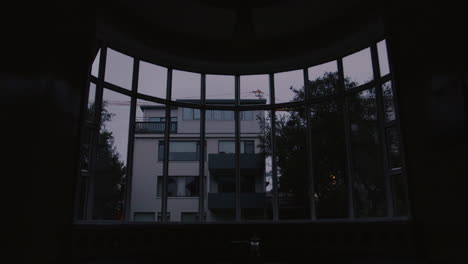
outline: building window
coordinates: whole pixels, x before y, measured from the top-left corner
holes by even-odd
[[[160,222],[162,221],[162,214],[163,213],[159,212],[157,214],[157,221]],[[170,221],[170,212],[167,212],[166,215],[167,221]]]
[[[200,120],[200,110],[198,109],[186,108],[182,108],[182,116],[183,120]]]
[[[199,213],[197,212],[181,212],[181,222],[195,222],[199,221]],[[206,221],[206,213],[204,213],[203,216],[204,219],[202,220]]]
[[[169,148],[169,161],[199,161],[199,142],[195,141],[170,141]],[[164,141],[159,141],[158,150],[158,160],[163,162],[164,158]]]
[[[253,111],[242,111],[240,115],[241,120],[246,121],[252,121],[253,119]]]
[[[218,110],[214,110],[213,113],[213,120],[218,120],[216,121],[221,120],[222,120],[222,111]]]
[[[155,220],[155,213],[153,212],[134,212],[134,221],[149,222],[154,222]]]
[[[229,140],[220,140],[218,144],[218,152],[220,153],[224,153],[228,154],[229,153],[235,153],[235,141]],[[252,140],[242,140],[240,143],[240,153],[243,154],[254,154],[254,141]]]
[[[167,191],[168,197],[194,197],[199,196],[199,176],[168,176]],[[157,183],[157,196],[160,197],[162,196],[162,188],[163,176],[158,176]]]

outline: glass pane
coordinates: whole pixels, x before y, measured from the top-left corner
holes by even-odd
[[[275,96],[275,102],[279,103],[303,100],[303,95],[304,79],[302,70],[296,70],[292,71],[284,72],[274,74]]]
[[[167,68],[163,67],[142,61],[140,61],[139,70],[138,93],[144,94],[164,99],[166,99],[167,81]]]
[[[98,51],[92,65],[91,72],[92,75],[96,77],[98,77],[99,68],[100,60],[100,50],[98,50]]]
[[[187,72],[185,71],[173,70],[172,75],[172,100],[178,101],[181,100],[195,100],[195,103],[199,103],[200,97],[201,75],[197,73]]]
[[[246,220],[265,220],[273,218],[272,205],[271,161],[271,139],[270,135],[271,131],[271,123],[267,111],[262,111],[249,111],[256,117],[249,120],[242,120],[240,123],[241,140],[240,145],[240,164],[241,184],[240,188],[241,192],[240,200],[241,208],[241,219]]]
[[[95,113],[95,100],[96,90],[96,86],[94,83],[90,82],[89,87],[88,101],[87,108],[86,119],[91,122],[94,121]]]
[[[344,76],[359,85],[366,83],[373,80],[373,73],[371,55],[370,48],[367,48],[343,58]]]
[[[398,130],[396,126],[391,127],[386,129],[387,142],[388,160],[389,164],[388,165],[390,169],[395,168],[402,167],[402,160],[400,150],[400,140]]]
[[[315,97],[322,96],[338,92],[339,86],[338,79],[338,75],[337,62],[335,61],[326,63],[308,68],[309,86],[310,97]]]
[[[278,171],[278,180],[279,186],[278,190],[279,208],[279,219],[310,219],[310,200],[308,192],[308,163],[307,159],[306,138],[305,116],[304,107],[281,110],[276,112],[276,120],[277,125],[276,132],[277,157]]]
[[[380,71],[380,75],[383,76],[389,73],[390,72],[389,67],[388,55],[387,50],[386,41],[384,40],[382,41],[381,41],[377,44],[378,54],[379,63]]]
[[[234,104],[235,94],[235,81],[234,76],[226,75],[206,75],[206,95],[207,103],[220,104]]]
[[[351,146],[353,159],[352,164],[353,189],[355,213],[356,217],[373,217],[386,215],[385,198],[384,178],[381,171],[381,162],[379,152],[378,131],[377,127],[376,108],[375,89],[369,89],[353,95],[349,97],[349,109],[351,137]]]
[[[382,90],[384,109],[385,121],[387,122],[395,120],[395,111],[393,98],[392,85],[391,81],[388,81],[382,85]]]
[[[183,112],[182,117],[183,120],[193,120],[193,109],[189,108],[183,108],[182,111]]]
[[[342,116],[343,110],[342,101],[331,100],[319,104],[315,104],[310,107],[310,125],[312,132],[312,152],[314,173],[315,187],[314,199],[316,204],[316,209],[317,217],[322,219],[339,218],[346,218],[348,214],[347,208],[346,153],[343,118]]]
[[[90,163],[91,147],[93,144],[93,131],[94,129],[87,127],[85,127],[84,132],[82,145],[81,162],[81,170],[84,171],[89,171],[90,169]]]
[[[157,196],[158,176],[163,175],[162,162],[158,161],[158,144],[159,140],[163,140],[165,128],[165,109],[164,105],[142,100],[137,100],[134,146],[133,161],[132,185],[131,196],[131,214],[138,212],[156,212],[161,210],[161,199]],[[175,133],[177,126],[175,126],[175,132],[171,125],[171,132]]]
[[[199,169],[200,151],[200,121],[192,119],[184,120],[181,117],[184,110],[193,113],[199,111],[198,109],[182,108],[177,108],[171,111],[171,117],[177,117],[179,121],[177,134],[170,134],[169,159],[169,166],[168,199],[167,208],[171,215],[170,222],[178,222],[182,221],[181,216],[182,212],[198,212],[199,208],[199,185],[200,173]]]
[[[407,216],[409,213],[409,207],[407,199],[407,194],[406,179],[403,174],[393,175],[393,185],[395,213],[396,216]]]
[[[265,103],[269,104],[270,99],[269,86],[269,76],[265,74],[263,75],[245,75],[240,77],[240,92],[241,104],[263,104]]]
[[[133,58],[124,54],[108,48],[107,51],[106,65],[105,74],[105,81],[126,89],[131,89],[132,82],[133,66]]]
[[[155,220],[155,213],[153,212],[135,212],[134,215],[134,221],[152,222],[156,221]]]
[[[208,192],[205,206],[207,214],[207,221],[231,221],[235,220],[236,205],[235,200],[236,185],[235,168],[235,148],[233,143],[235,137],[234,120],[219,120],[223,115],[223,111],[213,110],[214,117],[212,121],[206,123],[207,137],[207,145],[208,159],[206,165],[208,176],[207,180],[208,184],[207,188]]]
[[[165,109],[164,105],[139,99],[138,98],[137,103],[136,112],[135,135],[141,137],[142,134],[164,134],[165,128]],[[173,120],[171,123],[170,133],[177,133],[177,120]]]
[[[129,102],[129,97],[104,88],[103,101],[103,106],[101,115],[102,121],[99,132],[97,158],[94,179],[94,186],[93,199],[94,203],[93,212],[93,219],[100,220],[117,220],[121,219],[124,200],[126,172],[129,116],[130,108],[128,104],[122,104],[119,102]]]

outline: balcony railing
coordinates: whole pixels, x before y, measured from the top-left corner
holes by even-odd
[[[135,134],[164,134],[165,130],[165,122],[143,121],[137,121],[135,124]],[[177,133],[177,122],[171,122],[170,125],[170,133]]]
[[[220,154],[209,154],[208,161],[209,162],[208,166],[210,170],[214,172],[218,171],[229,170],[235,170],[235,154]],[[240,170],[255,170],[264,171],[265,165],[265,158],[264,154],[240,154]]]
[[[231,209],[235,208],[235,193],[208,193],[208,207],[210,210],[217,209]],[[240,193],[240,196],[239,196],[241,208],[265,208],[266,202],[266,197],[265,193]]]

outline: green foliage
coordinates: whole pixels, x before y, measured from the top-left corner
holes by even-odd
[[[94,170],[94,197],[93,218],[105,220],[116,219],[120,219],[124,202],[124,196],[126,171],[125,163],[121,159],[116,149],[113,135],[111,131],[107,130],[106,123],[111,122],[114,115],[107,110],[107,102],[104,101],[102,106],[99,136],[98,139],[96,164]],[[88,108],[88,114],[94,114],[94,104]]]

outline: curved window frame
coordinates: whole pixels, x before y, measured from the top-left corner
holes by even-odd
[[[171,99],[172,68],[167,68],[166,99],[139,93],[137,89],[140,59],[133,57],[132,88],[127,89],[105,81],[106,59],[107,49],[112,47],[102,44],[98,53],[98,62],[92,63],[98,67],[98,77],[91,75],[95,68],[89,70],[89,83],[96,86],[94,118],[90,121],[84,120],[83,131],[88,130],[93,131],[95,139],[99,131],[100,115],[102,109],[103,89],[105,88],[131,97],[127,165],[127,186],[125,196],[124,215],[120,221],[131,221],[130,204],[134,146],[136,102],[142,100],[165,105],[165,126],[163,155],[163,184],[167,183],[168,176],[169,148],[168,144],[170,131],[170,108],[175,107],[189,108],[200,113],[195,120],[200,122],[200,142],[205,142],[205,126],[207,120],[215,120],[214,116],[206,119],[206,113],[217,111],[233,111],[233,119],[235,123],[236,173],[236,215],[235,222],[251,222],[247,220],[241,220],[240,213],[240,171],[239,167],[240,153],[240,122],[243,118],[243,111],[260,110],[269,111],[271,115],[275,117],[275,111],[280,109],[303,108],[306,112],[307,151],[310,165],[313,151],[310,139],[311,135],[309,106],[332,100],[343,99],[346,105],[347,98],[360,92],[374,88],[376,92],[377,104],[378,136],[381,147],[380,151],[383,167],[382,173],[385,179],[385,195],[387,211],[385,217],[358,219],[355,215],[353,205],[353,195],[352,186],[347,184],[348,217],[339,220],[317,219],[314,197],[314,174],[312,166],[308,166],[308,170],[310,197],[310,219],[302,220],[279,220],[278,215],[277,164],[272,161],[273,201],[273,220],[263,220],[267,222],[305,222],[328,221],[352,221],[409,220],[410,212],[405,216],[396,216],[395,211],[395,204],[393,195],[392,184],[394,175],[402,175],[406,181],[405,162],[400,129],[398,107],[391,63],[389,63],[389,73],[380,77],[378,45],[384,39],[373,43],[369,46],[363,48],[370,48],[374,78],[370,81],[350,89],[344,89],[344,81],[343,58],[354,53],[346,54],[334,60],[337,64],[340,81],[340,89],[330,94],[318,97],[310,97],[307,84],[309,80],[308,69],[316,65],[303,68],[305,96],[304,100],[280,103],[275,103],[274,74],[280,72],[272,72],[262,73],[269,74],[270,104],[248,105],[240,103],[240,75],[233,75],[235,80],[235,97],[234,104],[206,104],[206,75],[211,73],[196,73],[201,75],[200,103],[192,102],[175,101]],[[395,127],[399,133],[400,137],[399,145],[402,158],[402,166],[398,168],[388,168],[388,162],[385,131],[391,126]],[[92,204],[88,198],[83,206],[79,205],[79,193],[84,190],[85,195],[90,189],[88,180],[87,185],[76,191],[75,208],[75,221],[82,223],[91,222],[92,216]],[[396,118],[387,124],[384,119],[382,92],[382,86],[390,81]],[[346,161],[352,160],[349,138],[349,118],[345,109],[343,114],[345,125],[346,149]],[[205,149],[201,147],[199,161],[200,179],[203,179],[206,156]],[[205,216],[203,199],[205,194],[204,185],[200,184],[200,191],[199,216]],[[83,178],[93,178],[93,168],[86,171],[81,170],[78,174],[78,185],[83,182]],[[168,215],[167,204],[168,197],[166,188],[162,189],[162,209],[163,215]],[[274,144],[276,136],[274,118],[272,124],[272,156],[276,156]],[[95,157],[95,151],[89,151],[89,158],[93,166]],[[169,223],[167,218],[163,216],[162,223]],[[348,165],[348,177],[352,177],[351,170]],[[88,98],[89,84],[86,90],[85,98]],[[406,191],[406,204],[408,204],[408,191]],[[91,142],[91,146],[95,148],[96,142]]]

